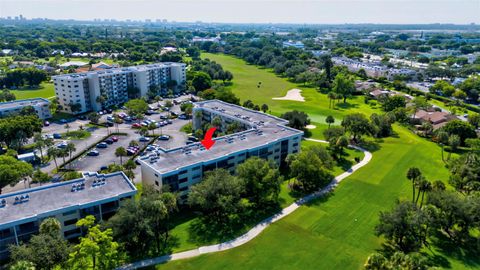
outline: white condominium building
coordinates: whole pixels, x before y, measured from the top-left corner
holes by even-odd
[[[111,69],[81,73],[58,75],[53,77],[55,88],[55,93],[64,112],[76,114],[92,111],[97,111],[104,108],[124,103],[129,100],[129,89],[138,89],[139,96],[145,96],[149,90],[153,90],[161,94],[166,94],[168,90],[168,85],[175,85],[171,88],[176,92],[183,90],[186,82],[185,64],[181,63],[157,63],[155,64],[143,65]]]
[[[205,172],[219,168],[223,168],[233,173],[237,165],[243,163],[247,158],[255,156],[273,161],[279,166],[284,166],[286,155],[300,151],[300,144],[303,132],[286,126],[288,121],[266,114],[217,100],[194,103],[193,116],[193,129],[201,128],[204,123],[210,123],[217,119],[221,120],[220,130],[224,131],[231,124],[237,122],[236,126],[242,131],[232,134],[216,138],[214,146],[207,150],[199,142],[178,148],[168,149],[159,148],[149,154],[139,159],[141,165],[142,179],[143,183],[154,187],[159,190],[164,186],[169,186],[170,190],[180,192],[182,199],[186,198],[190,186],[200,182]]]
[[[55,217],[61,223],[61,231],[65,239],[72,239],[80,236],[85,232],[75,224],[78,220],[92,214],[100,222],[113,216],[119,207],[125,200],[133,197],[138,190],[123,172],[116,172],[108,174],[84,173],[82,178],[17,191],[0,195],[0,261],[9,257],[9,245],[18,245],[29,241],[31,236],[38,233],[40,225],[45,218]]]
[[[46,99],[42,98],[31,98],[33,99],[15,100],[16,101],[2,102],[0,104],[0,117],[11,115],[19,114],[22,109],[29,106],[33,108],[40,119],[46,119],[51,117],[50,106],[50,101]]]

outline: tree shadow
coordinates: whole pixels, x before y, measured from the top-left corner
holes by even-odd
[[[440,233],[436,233],[433,237],[431,237],[432,242],[437,248],[440,252],[456,259],[467,265],[474,267],[480,266],[479,245],[478,239],[474,237],[469,237],[463,242],[454,241],[448,237],[444,234]]]
[[[342,110],[347,110],[357,108],[360,106],[358,104],[354,103],[353,104],[348,102],[342,103],[344,102],[339,102],[341,103],[336,103],[334,107],[334,108]]]
[[[375,139],[377,140],[373,140],[363,141],[358,145],[372,153],[377,151],[381,149],[380,143],[384,142],[383,141],[382,139]]]

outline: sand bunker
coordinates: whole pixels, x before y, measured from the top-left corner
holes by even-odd
[[[279,97],[273,98],[271,99],[278,100],[287,100],[304,102],[305,100],[301,93],[302,90],[298,89],[290,89],[284,97]]]
[[[306,128],[309,129],[314,129],[317,127],[314,125],[307,125]]]

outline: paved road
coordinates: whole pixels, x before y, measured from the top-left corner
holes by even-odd
[[[278,213],[262,221],[243,235],[229,241],[214,245],[200,247],[196,249],[190,250],[184,252],[176,253],[146,260],[140,261],[123,266],[117,269],[136,269],[166,262],[172,260],[176,260],[195,257],[203,254],[223,251],[237,247],[248,242],[256,237],[271,224],[281,219],[290,214],[306,203],[314,199],[322,196],[331,191],[343,180],[362,167],[370,162],[372,155],[369,151],[357,146],[349,146],[361,151],[364,153],[364,158],[347,171],[334,178],[328,186],[319,191],[306,196],[298,200],[289,206],[283,209]],[[323,143],[327,143],[326,141],[313,139],[305,139],[308,140]]]

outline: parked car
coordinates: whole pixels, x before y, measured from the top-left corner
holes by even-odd
[[[64,124],[68,122],[66,119],[60,119],[60,123]]]
[[[169,118],[167,117],[169,116],[164,115],[160,115],[160,119],[164,120]]]
[[[90,156],[99,156],[100,155],[99,151],[95,150],[92,150],[88,152],[87,155]]]
[[[128,116],[127,116],[123,119],[127,122],[128,122],[132,121],[132,117]]]
[[[104,165],[100,167],[100,171],[103,171],[108,169],[108,166]]]
[[[83,115],[76,117],[81,120],[87,120],[87,116]]]
[[[183,119],[184,120],[188,119],[187,115],[183,114],[182,114],[178,116],[179,119]]]
[[[58,148],[62,149],[67,147],[68,143],[65,141],[62,142],[58,144],[57,143],[57,148]]]
[[[106,142],[108,144],[113,144],[114,142],[111,138],[107,138],[104,142]]]
[[[166,120],[167,124],[171,124],[174,122],[172,120],[168,119]]]
[[[133,125],[132,123],[132,128],[140,128],[142,125],[138,123],[134,123]]]
[[[114,117],[112,116],[108,116],[107,119],[107,121],[112,121],[113,122],[114,121]]]
[[[108,146],[109,145],[105,142],[100,142],[102,143],[99,143],[95,146],[98,148],[107,148]]]
[[[164,140],[165,141],[170,139],[170,136],[168,135],[161,135],[159,138],[159,140]]]
[[[107,121],[106,124],[108,127],[113,127],[114,125],[114,123],[109,121]]]
[[[44,124],[44,126],[49,126],[50,124],[50,122],[49,121],[45,121]]]
[[[110,138],[114,141],[112,142],[117,142],[118,141],[118,137],[114,136]]]
[[[195,142],[198,142],[198,138],[197,138],[194,136],[188,136],[188,140]]]
[[[143,136],[139,138],[139,141],[142,142],[146,142],[150,141],[150,138],[146,137],[143,137]]]
[[[61,139],[62,137],[62,135],[58,133],[54,133],[53,136],[54,139]]]

